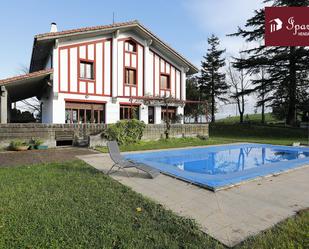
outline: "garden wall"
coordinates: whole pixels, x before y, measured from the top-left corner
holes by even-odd
[[[33,137],[42,139],[45,145],[52,147],[56,147],[57,143],[56,141],[73,139],[73,143],[78,143],[81,141],[90,141],[90,145],[94,146],[98,144],[105,144],[104,140],[101,139],[100,133],[106,128],[106,124],[47,124],[29,123],[23,124],[0,124],[0,147],[7,147],[11,141],[16,139],[25,140],[29,140]],[[188,137],[200,135],[204,136],[208,136],[208,124],[172,124],[170,132],[170,137]],[[164,137],[165,125],[147,125],[142,139],[145,140],[156,140]]]
[[[172,124],[169,136],[172,137],[193,137],[198,135],[203,136],[209,136],[208,124]],[[164,125],[158,124],[160,125],[146,125],[145,131],[144,131],[142,139],[145,140],[154,140],[162,138],[166,137],[165,136],[165,125]]]

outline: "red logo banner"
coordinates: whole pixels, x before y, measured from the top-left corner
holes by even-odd
[[[265,46],[309,46],[309,7],[265,7]]]

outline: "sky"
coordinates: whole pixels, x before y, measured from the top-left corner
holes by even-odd
[[[222,42],[222,47],[227,49],[226,56],[236,55],[238,51],[246,46],[243,40],[237,38],[226,37],[226,35],[235,32],[238,26],[243,26],[246,20],[253,15],[254,10],[260,8],[262,0],[157,0],[153,1],[143,0],[132,0],[128,1],[114,0],[110,1],[102,0],[61,0],[31,0],[23,1],[12,0],[0,2],[0,21],[1,25],[0,54],[0,79],[20,74],[29,67],[34,34],[49,32],[51,22],[56,22],[59,30],[63,30],[75,28],[108,24],[112,23],[114,11],[115,22],[127,21],[136,19],[196,65],[200,67],[200,62],[207,49],[207,38],[212,34],[218,35]],[[235,107],[230,107],[221,111],[217,116],[235,114]],[[249,112],[253,111],[254,100],[249,98]]]

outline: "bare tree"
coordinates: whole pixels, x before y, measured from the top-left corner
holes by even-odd
[[[238,110],[240,115],[240,123],[243,123],[244,119],[245,107],[246,101],[245,97],[249,92],[250,94],[250,85],[249,72],[248,72],[244,69],[239,69],[239,70],[234,67],[233,66],[233,62],[228,62],[227,73],[226,71],[227,78],[227,82],[230,88],[230,97],[234,100],[237,105]]]
[[[40,119],[41,117],[41,104],[39,100],[35,97],[33,97],[28,99],[22,100],[20,101],[22,109],[23,109],[32,113],[37,118],[35,119]],[[27,66],[23,65],[21,65],[19,70],[19,74],[21,75],[30,73],[29,72],[29,68]]]

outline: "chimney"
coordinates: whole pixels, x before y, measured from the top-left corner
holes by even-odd
[[[57,24],[54,22],[52,22],[51,25],[50,32],[57,32]]]

